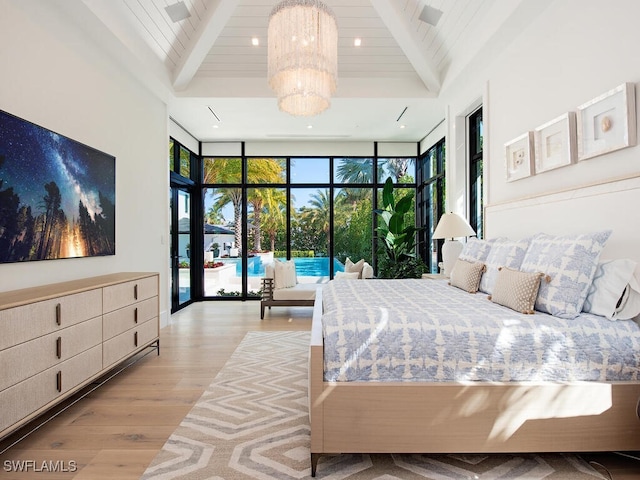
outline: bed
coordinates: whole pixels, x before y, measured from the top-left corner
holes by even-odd
[[[533,315],[522,314],[490,301],[485,293],[470,294],[439,280],[369,280],[362,282],[333,280],[316,295],[311,333],[309,379],[312,477],[316,474],[319,459],[322,454],[357,453],[451,453],[623,451],[640,450],[640,329],[634,320],[614,321],[585,312],[570,320],[536,311]],[[403,353],[402,361],[376,361],[387,356],[379,350],[386,340]],[[505,351],[526,351],[525,355],[505,360]],[[438,357],[440,366],[433,366],[425,358]],[[603,345],[613,345],[609,353],[603,352]],[[508,349],[496,348],[503,343]]]

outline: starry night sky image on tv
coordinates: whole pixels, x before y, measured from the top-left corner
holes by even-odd
[[[3,111],[0,111],[0,263],[110,255],[115,255],[115,157],[102,152]]]

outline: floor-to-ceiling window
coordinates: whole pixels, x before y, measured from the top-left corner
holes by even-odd
[[[334,217],[333,228],[333,255],[336,271],[343,270],[347,257],[356,262],[361,259],[373,265],[373,215],[374,201],[373,196],[376,177],[374,172],[375,166],[373,158],[334,158],[333,163],[333,173],[334,185],[333,194],[334,206],[333,213]]]
[[[416,197],[418,220],[417,225],[422,227],[419,233],[418,251],[431,273],[438,273],[438,264],[441,259],[441,250],[442,240],[434,241],[432,237],[440,216],[444,213],[445,197],[445,162],[446,154],[445,141],[443,138],[418,159]]]
[[[307,283],[315,283],[328,281],[331,275],[330,246],[332,242],[331,222],[333,203],[331,196],[330,167],[330,159],[326,157],[298,157],[290,159],[289,196],[288,222],[289,228],[288,256],[294,260],[299,281]],[[287,250],[283,249],[279,256],[286,257]]]
[[[191,293],[194,298],[258,298],[265,265],[274,259],[294,259],[299,282],[326,282],[342,269],[348,256],[354,262],[362,258],[373,265],[375,261],[374,235],[376,196],[389,176],[394,180],[397,196],[415,189],[415,158],[311,157],[266,158],[240,157],[203,157],[190,170],[201,168],[201,183],[198,196],[193,196],[194,211],[190,214],[199,221],[190,223],[192,231],[203,231],[197,242],[191,241],[201,252],[190,252],[189,268],[194,287],[202,289]]]
[[[469,133],[469,137],[468,141],[469,147],[469,223],[476,233],[478,238],[484,238],[483,211],[483,125],[482,108],[479,108],[468,117]]]
[[[243,179],[244,165],[241,157],[234,158],[204,158],[202,162],[203,170],[202,190],[203,212],[203,238],[204,254],[203,273],[204,297],[240,296],[242,292],[243,267],[241,250],[245,221],[243,217],[243,209],[246,190]]]

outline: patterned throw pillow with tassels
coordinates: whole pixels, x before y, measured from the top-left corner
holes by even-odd
[[[495,303],[499,304],[521,313],[529,314],[533,314],[536,298],[540,287],[541,279],[545,278],[547,282],[551,279],[540,272],[533,273],[529,273],[511,269],[502,266],[498,271],[492,294],[488,298]]]
[[[456,287],[471,293],[476,293],[478,290],[481,278],[485,268],[484,263],[478,262],[471,262],[458,259],[455,264],[451,272],[449,284]]]

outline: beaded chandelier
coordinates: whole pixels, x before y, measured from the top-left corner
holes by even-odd
[[[268,78],[270,87],[277,93],[279,110],[297,116],[312,116],[321,113],[330,106],[331,96],[336,92],[337,78],[337,42],[338,36],[336,19],[332,11],[324,4],[318,0],[285,0],[275,6],[270,15],[268,30]]]

